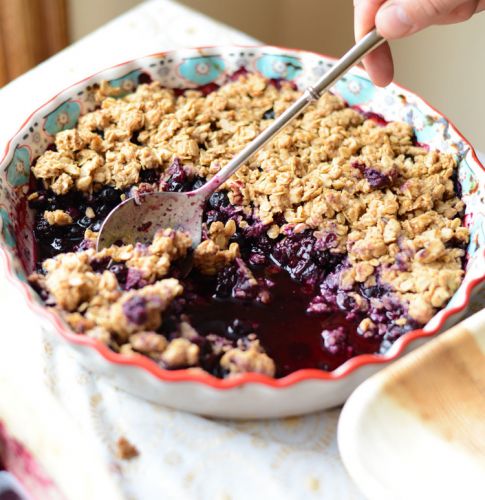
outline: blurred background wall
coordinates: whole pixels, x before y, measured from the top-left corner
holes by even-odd
[[[485,152],[485,62],[483,56],[485,49],[485,14],[481,14],[465,24],[431,29],[405,40],[393,43],[396,66],[396,81],[415,91],[451,118],[479,149]],[[353,43],[352,22],[352,0],[180,0],[180,2],[240,29],[266,43],[313,50],[336,56],[340,55]],[[46,35],[32,36],[32,28],[40,17],[32,10],[32,6],[47,12],[58,11],[60,20],[63,12],[67,11],[67,29],[70,41],[75,41],[143,0],[0,0],[0,19],[1,25],[0,41],[15,41],[14,56],[0,61],[1,84],[32,66],[67,43],[62,32],[58,33],[54,44],[50,39],[61,22],[54,22]],[[20,26],[27,13],[30,20],[23,40],[11,12],[15,12]],[[32,60],[25,57],[31,45]],[[9,52],[3,47],[0,56]],[[44,41],[40,46],[36,39]],[[12,36],[7,36],[10,29]]]
[[[68,5],[69,29],[72,42],[77,40],[117,16],[140,3],[143,0],[67,0]]]

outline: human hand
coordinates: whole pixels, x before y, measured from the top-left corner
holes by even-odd
[[[467,20],[475,14],[485,9],[485,0],[354,0],[354,28],[357,41],[375,27],[384,38],[391,40],[405,37],[432,25],[438,25],[458,23]],[[375,84],[383,87],[392,81],[394,71],[392,57],[388,43],[379,47],[364,59],[364,65]]]

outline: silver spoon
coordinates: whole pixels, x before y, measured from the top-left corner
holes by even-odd
[[[98,236],[97,247],[98,251],[117,242],[125,244],[138,242],[149,243],[159,229],[168,228],[180,229],[188,233],[192,239],[192,247],[195,248],[201,240],[203,211],[207,200],[231,175],[311,103],[316,100],[352,67],[366,55],[380,45],[384,40],[374,29],[352,47],[335,65],[312,86],[308,87],[302,95],[269,126],[251,142],[247,145],[221,170],[203,186],[191,192],[160,192],[146,193],[127,199],[112,210],[103,223]]]

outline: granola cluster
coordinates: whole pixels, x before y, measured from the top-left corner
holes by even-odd
[[[195,367],[199,365],[200,350],[197,342],[199,335],[183,315],[175,333],[171,332],[171,339],[159,332],[163,322],[163,313],[184,290],[180,280],[168,276],[172,264],[186,256],[192,240],[184,232],[167,229],[157,233],[151,245],[138,245],[111,246],[98,252],[91,248],[84,251],[60,254],[43,262],[42,272],[30,275],[30,282],[48,298],[47,303],[54,305],[75,332],[99,340],[121,354],[144,354],[168,369]],[[221,366],[228,376],[251,371],[275,375],[274,364],[261,347],[256,337],[253,333],[247,340],[236,347],[229,343],[212,347],[219,357]],[[220,241],[207,239],[195,250],[194,265],[198,266],[197,251],[209,241],[216,248],[228,245]],[[209,267],[223,262],[219,259],[212,260],[208,257],[209,264],[202,261],[200,272],[205,273]],[[124,275],[120,277],[119,269],[124,270]]]
[[[247,216],[263,224],[265,237],[278,242],[290,233],[312,233],[330,256],[345,256],[346,264],[338,274],[338,286],[362,301],[354,290],[385,285],[405,308],[395,324],[404,326],[409,319],[423,325],[449,300],[463,279],[462,260],[469,233],[460,219],[464,206],[455,191],[453,180],[455,165],[454,157],[416,144],[411,125],[393,122],[382,125],[337,97],[327,92],[222,186],[233,206],[240,207],[245,217],[208,223],[205,240],[194,250],[193,263],[203,275],[216,275],[240,258],[240,248],[234,236],[247,228]],[[119,90],[104,83],[95,91],[99,108],[81,117],[76,128],[57,133],[54,150],[41,155],[31,172],[57,196],[76,191],[92,197],[102,186],[111,186],[129,195],[132,187],[143,188],[142,177],[147,170],[166,172],[177,158],[186,172],[204,180],[214,175],[246,144],[253,139],[301,93],[283,81],[277,85],[256,74],[246,74],[206,95],[194,89],[179,94],[155,82],[140,85],[134,93],[118,98]],[[169,367],[198,366],[199,350],[190,323],[182,321],[178,337],[168,340],[159,332],[165,309],[183,292],[183,283],[167,276],[173,263],[186,255],[191,241],[182,233],[170,231],[157,235],[151,246],[114,246],[96,254],[93,249],[60,255],[43,263],[44,274],[35,274],[33,281],[48,294],[75,330],[98,338],[121,352],[141,352]],[[274,374],[275,367],[255,336],[236,345],[224,346],[220,363],[229,375],[248,370]],[[145,284],[135,290],[122,291],[115,273],[105,269],[101,274],[95,270],[97,262],[124,263],[130,273]],[[53,226],[73,223],[70,215],[60,210],[45,211],[45,220]],[[359,332],[373,332],[377,325],[367,316],[359,324]],[[94,239],[97,233],[87,230],[86,239]]]

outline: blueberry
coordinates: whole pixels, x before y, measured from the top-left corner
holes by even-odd
[[[274,108],[271,108],[264,112],[263,117],[264,120],[274,119],[275,117],[275,113],[273,109]]]
[[[221,298],[232,298],[245,301],[259,301],[264,294],[268,292],[268,287],[260,280],[256,280],[248,267],[241,258],[237,258],[234,262],[221,270],[216,278],[216,283],[215,296]]]
[[[122,309],[124,314],[128,320],[130,322],[137,325],[142,325],[147,321],[148,317],[147,308],[147,303],[145,298],[137,296],[134,296],[123,304]]]
[[[160,178],[160,173],[158,170],[150,169],[145,169],[147,170],[142,170],[140,173],[140,182],[145,182],[150,184],[154,184],[159,182]]]
[[[60,238],[54,238],[51,243],[50,246],[57,252],[67,252],[69,251],[68,247],[68,243],[65,239],[64,241]]]
[[[193,184],[191,188],[191,190],[195,190],[200,188],[201,187],[207,182],[205,179],[198,177]]]
[[[149,73],[143,72],[141,72],[138,77],[138,80],[139,84],[148,84],[152,82],[152,79]]]
[[[339,326],[339,327],[332,329],[325,329],[321,332],[321,336],[324,349],[333,355],[342,354],[346,351],[348,343],[347,337],[347,333],[343,327]]]
[[[113,208],[111,205],[107,204],[101,204],[103,205],[96,206],[95,209],[96,215],[99,217],[104,218],[110,213]]]
[[[112,207],[120,202],[121,193],[113,187],[109,186],[105,187],[98,193],[96,198],[99,200],[101,205],[106,204]]]
[[[239,319],[236,319],[227,327],[226,332],[227,337],[233,340],[237,340],[237,339],[248,335],[254,332],[254,327],[250,322]]]
[[[177,182],[173,180],[169,180],[166,185],[167,187],[168,188],[164,189],[165,191],[174,192],[180,192],[184,191],[184,184],[182,183]]]
[[[64,210],[77,210],[77,208],[82,202],[82,196],[79,192],[71,191],[66,194],[58,197],[55,201],[59,204],[59,208],[61,208]]]
[[[352,312],[357,309],[356,300],[347,293],[343,291],[339,291],[336,298],[336,302],[338,306],[341,310]]]
[[[142,273],[138,269],[132,268],[127,268],[127,273],[125,279],[124,288],[125,290],[136,289],[140,288],[146,285],[147,283],[145,279],[143,279]]]
[[[93,258],[90,262],[91,268],[92,268],[94,272],[102,273],[107,267],[110,261],[110,257],[106,257],[102,258]]]
[[[114,273],[117,279],[119,284],[124,284],[126,281],[128,272],[128,268],[122,263],[115,263],[108,267],[109,271],[110,271]]]
[[[138,138],[140,131],[138,130],[133,132],[131,137],[130,140],[133,144],[140,145]],[[150,181],[146,181],[144,182],[148,182]]]
[[[46,239],[53,236],[56,232],[56,227],[49,224],[44,218],[40,218],[37,222],[34,228],[35,235],[39,239]]]
[[[236,269],[234,263],[222,269],[217,276],[215,293],[217,297],[223,298],[227,298],[231,296],[232,290],[237,280],[236,273]]]
[[[84,251],[90,249],[95,249],[96,245],[94,241],[87,239],[83,239],[78,245],[74,246],[74,251]]]
[[[374,285],[376,286],[368,287],[361,287],[362,294],[367,298],[378,298],[389,293],[390,292],[388,287],[381,285]]]
[[[161,182],[160,186],[163,191],[175,192],[190,191],[197,188],[195,186],[199,187],[205,183],[203,179],[189,175],[184,167],[178,158],[175,158],[166,173],[165,179]]]
[[[80,214],[81,213],[79,208],[75,207],[70,207],[66,209],[66,212],[70,215],[72,219],[76,219],[79,218]],[[81,209],[84,207],[80,207]]]
[[[184,185],[187,181],[187,174],[183,166],[178,158],[175,158],[170,166],[167,171],[167,173],[169,176],[166,181],[167,187],[166,191],[182,191]]]
[[[53,211],[53,210],[62,209],[64,208],[63,204],[61,199],[55,196],[48,196],[46,201],[46,205],[45,209]]]
[[[73,239],[82,239],[84,235],[84,229],[81,227],[77,225],[72,225],[68,227],[67,232],[67,237]]]
[[[221,191],[215,191],[210,197],[208,202],[210,207],[216,209],[229,204],[229,200],[226,193]]]
[[[83,217],[76,221],[76,224],[81,227],[81,228],[86,229],[92,224],[93,220],[87,216],[83,216]]]
[[[368,182],[371,187],[377,189],[382,189],[391,185],[392,179],[388,176],[373,168],[366,168],[364,171],[364,175]]]
[[[457,197],[461,198],[462,196],[462,188],[458,175],[458,171],[459,170],[455,169],[452,174],[451,179],[453,183],[455,193]]]
[[[317,241],[309,231],[305,231],[300,233],[290,233],[283,239],[276,243],[271,253],[274,260],[282,267],[288,271],[293,279],[310,286],[316,286],[322,279],[326,271],[333,269],[335,264],[330,253],[321,250]]]

